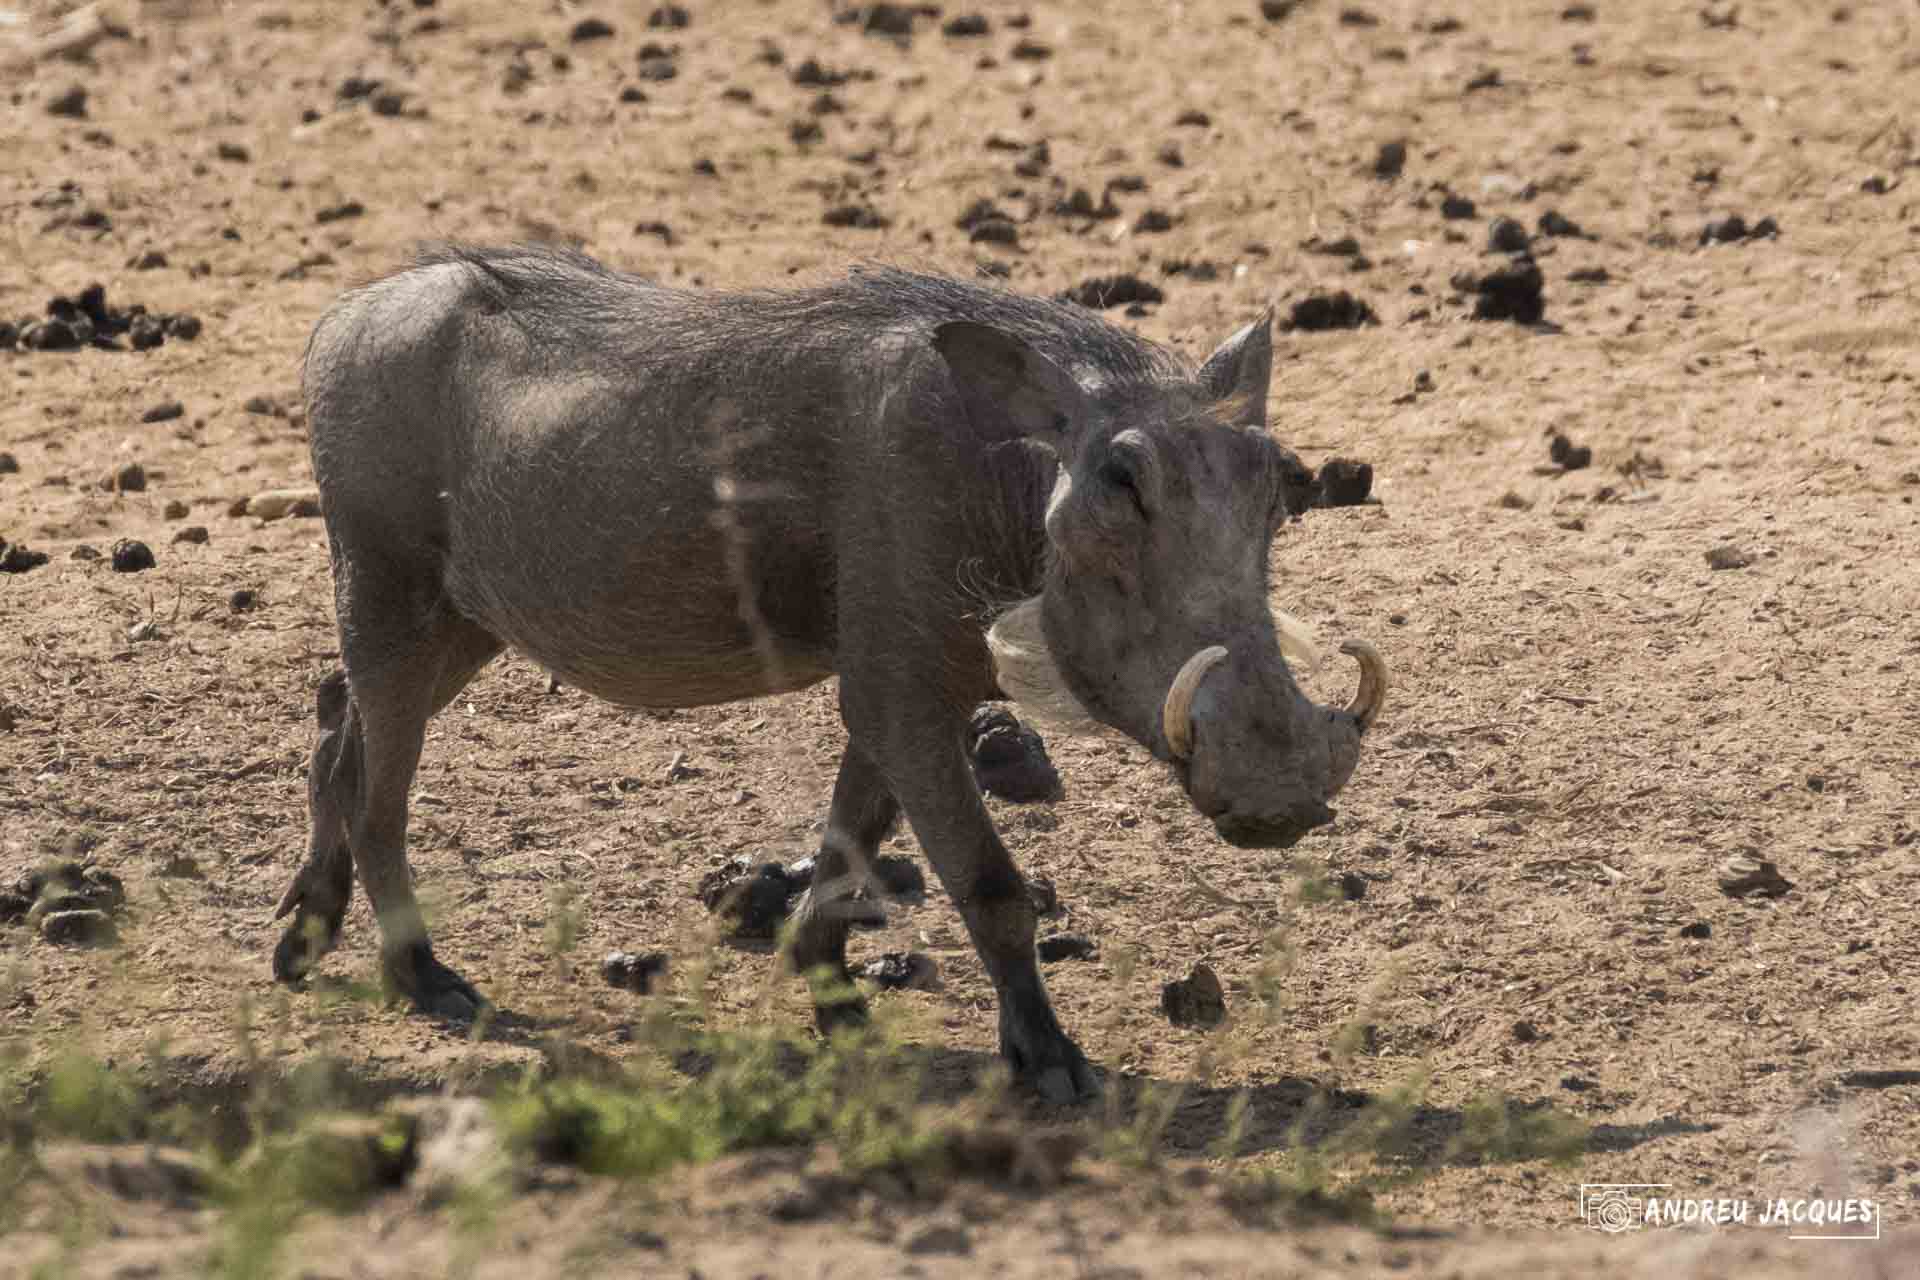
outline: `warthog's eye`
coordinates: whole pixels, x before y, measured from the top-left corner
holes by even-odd
[[[1143,519],[1149,516],[1140,491],[1138,480],[1130,461],[1120,454],[1113,454],[1100,464],[1098,472],[1099,479],[1117,494],[1128,498]]]

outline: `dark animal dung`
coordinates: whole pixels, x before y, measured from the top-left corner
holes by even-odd
[[[968,730],[975,779],[983,792],[1016,803],[1032,803],[1060,799],[1064,793],[1059,774],[1050,760],[1042,737],[1003,707],[987,703],[975,711]]]
[[[1316,294],[1295,302],[1292,307],[1286,329],[1309,332],[1359,328],[1379,324],[1378,317],[1368,303],[1347,291]]]
[[[1210,1028],[1225,1021],[1227,1014],[1224,991],[1214,970],[1204,962],[1196,965],[1188,978],[1166,983],[1162,991],[1162,1008],[1168,1020],[1176,1026]]]
[[[1323,464],[1314,482],[1317,493],[1316,505],[1322,507],[1354,506],[1364,504],[1370,495],[1373,476],[1372,464],[1337,456]]]
[[[644,994],[649,993],[656,978],[664,975],[668,967],[668,957],[662,952],[634,953],[616,950],[608,954],[601,962],[601,976],[611,986]]]

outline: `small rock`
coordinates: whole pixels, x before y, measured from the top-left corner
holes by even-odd
[[[1312,332],[1358,328],[1377,325],[1379,319],[1369,304],[1345,290],[1333,293],[1313,295],[1293,303],[1286,328],[1297,331]]]
[[[1193,1027],[1213,1027],[1223,1022],[1227,1015],[1224,993],[1215,971],[1204,962],[1195,966],[1188,978],[1167,983],[1162,989],[1162,1008],[1167,1018],[1176,1026]]]
[[[112,944],[118,940],[117,930],[111,917],[104,911],[96,909],[77,909],[50,912],[42,918],[40,926],[42,935],[47,941],[62,945],[88,946]]]
[[[0,451],[0,475],[17,474],[20,470],[20,466],[16,457],[10,452]]]
[[[174,544],[184,543],[200,545],[206,544],[209,539],[209,531],[205,526],[197,525],[183,527],[177,531],[172,540]]]
[[[1440,211],[1444,220],[1467,220],[1476,217],[1477,207],[1472,199],[1449,192],[1441,202]]]
[[[1039,61],[1050,59],[1054,53],[1051,47],[1027,37],[1023,37],[1009,50],[1009,54],[1014,60]]]
[[[241,588],[233,592],[229,600],[230,611],[236,614],[249,612],[253,611],[259,607],[260,600],[257,592],[251,589]]]
[[[1405,142],[1396,140],[1383,143],[1379,148],[1373,163],[1373,172],[1376,177],[1383,180],[1391,180],[1400,176],[1404,169],[1407,156],[1407,146]]]
[[[962,1256],[970,1255],[972,1250],[971,1239],[965,1228],[957,1224],[940,1224],[936,1223],[922,1228],[908,1238],[903,1246],[904,1251],[911,1255],[925,1255],[936,1254]]]
[[[140,420],[143,424],[154,424],[173,420],[184,416],[184,406],[179,400],[168,400],[152,406],[142,413]]]
[[[858,971],[859,976],[874,982],[883,989],[906,989],[933,990],[939,985],[937,965],[930,956],[919,952],[891,952],[883,955],[863,965]]]
[[[1343,899],[1350,901],[1357,901],[1365,898],[1368,888],[1368,883],[1365,877],[1351,871],[1341,873],[1338,881]]]
[[[1097,945],[1093,940],[1083,935],[1074,933],[1057,933],[1041,939],[1037,942],[1037,955],[1044,964],[1068,959],[1089,960],[1097,955]]]
[[[1157,209],[1148,209],[1141,214],[1134,224],[1133,230],[1137,233],[1160,233],[1172,230],[1175,221],[1169,214]]]
[[[1550,209],[1542,213],[1537,224],[1538,230],[1541,235],[1558,238],[1590,238],[1580,225],[1562,215],[1558,211]]]
[[[1523,225],[1513,218],[1501,217],[1496,219],[1489,225],[1488,248],[1490,252],[1514,254],[1526,253],[1531,248],[1531,240]]]
[[[1744,550],[1732,544],[1723,544],[1707,550],[1704,555],[1709,568],[1716,571],[1738,570],[1750,566],[1753,562],[1752,556]]]
[[[320,513],[318,488],[302,488],[264,491],[246,500],[243,514],[270,521],[289,516],[312,516]]]
[[[1718,883],[1722,892],[1733,898],[1758,897],[1780,897],[1795,887],[1782,876],[1776,865],[1771,861],[1744,855],[1734,855],[1723,861],[1718,873]]]
[[[167,318],[165,325],[166,336],[176,339],[190,341],[198,337],[202,330],[202,322],[195,316],[189,313],[177,313]]]
[[[113,544],[111,551],[111,567],[115,572],[128,573],[148,570],[156,567],[156,560],[150,548],[143,542],[132,539],[121,539]]]
[[[147,485],[147,475],[142,465],[137,462],[129,462],[102,480],[100,486],[103,490],[135,493],[144,491]]]
[[[861,204],[846,204],[829,208],[823,215],[821,221],[828,226],[835,227],[865,229],[884,229],[890,225],[890,220],[869,205]]]
[[[1316,477],[1314,505],[1327,508],[1360,505],[1366,502],[1370,494],[1374,471],[1370,464],[1338,456],[1323,464]]]
[[[163,638],[161,629],[155,620],[148,619],[130,625],[126,631],[126,639],[131,644],[145,643]]]
[[[365,205],[356,200],[348,200],[317,210],[314,216],[317,223],[323,224],[360,217],[366,213]]]
[[[89,562],[98,560],[102,558],[102,553],[96,548],[89,544],[82,543],[76,546],[70,554],[70,559],[77,561]]]
[[[1696,921],[1683,926],[1679,931],[1681,936],[1694,939],[1706,939],[1712,936],[1712,928],[1709,922],[1703,921]]]
[[[141,315],[133,320],[128,329],[129,344],[135,350],[143,351],[153,349],[163,345],[166,337],[166,326],[156,317],[149,315]]]
[[[663,952],[631,953],[617,950],[609,953],[601,962],[601,976],[611,986],[644,994],[649,993],[654,979],[664,974],[668,967],[668,956]]]
[[[604,20],[590,15],[578,21],[569,32],[569,40],[574,43],[580,43],[612,37],[615,33],[613,26]]]
[[[656,8],[650,12],[647,22],[649,29],[684,29],[690,25],[691,15],[687,9],[677,4],[668,4]]]
[[[185,518],[190,512],[190,505],[178,499],[172,499],[167,502],[163,510],[163,519],[174,520]]]
[[[1584,469],[1590,465],[1592,460],[1592,451],[1589,446],[1575,446],[1568,437],[1557,432],[1552,436],[1549,448],[1551,461],[1569,471]]]
[[[57,117],[77,119],[87,118],[88,91],[85,87],[75,84],[48,100],[46,107],[48,114]]]
[[[988,18],[980,14],[975,13],[958,15],[948,20],[941,28],[943,35],[953,38],[981,37],[990,34],[991,26]]]
[[[1535,1025],[1529,1021],[1524,1019],[1515,1021],[1512,1025],[1511,1031],[1515,1040],[1521,1043],[1533,1043],[1541,1039],[1541,1034]]]

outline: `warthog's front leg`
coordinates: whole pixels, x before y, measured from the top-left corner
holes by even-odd
[[[827,828],[816,858],[813,882],[798,908],[792,935],[791,957],[795,967],[814,987],[817,1018],[822,1031],[865,1018],[865,1003],[850,988],[845,952],[851,917],[856,908],[850,896],[867,881],[865,871],[898,820],[899,805],[869,756],[851,741],[844,752],[837,778]]]
[[[962,740],[964,718],[926,707],[896,706],[893,713],[919,726],[896,734],[886,759],[900,761],[888,778],[928,859],[960,911],[971,938],[995,986],[999,1004],[1000,1050],[1016,1071],[1052,1102],[1080,1101],[1098,1095],[1099,1084],[1084,1055],[1060,1027],[1042,981],[1035,952],[1036,914],[1023,877],[994,829],[975,783]]]

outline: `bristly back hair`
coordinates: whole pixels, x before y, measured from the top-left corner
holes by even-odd
[[[578,327],[632,323],[646,294],[670,293],[707,302],[700,320],[708,338],[745,340],[777,334],[814,345],[896,331],[924,330],[952,319],[987,324],[1026,342],[1062,368],[1092,383],[1159,383],[1191,380],[1195,373],[1183,357],[1139,335],[1110,324],[1095,311],[1072,303],[1014,293],[988,284],[871,262],[855,265],[841,278],[810,286],[713,291],[683,290],[611,268],[579,250],[537,242],[494,247],[446,243],[425,246],[414,260],[416,269],[451,263],[466,268],[480,298],[507,315],[533,322],[522,326],[528,333],[552,332],[556,341]]]

